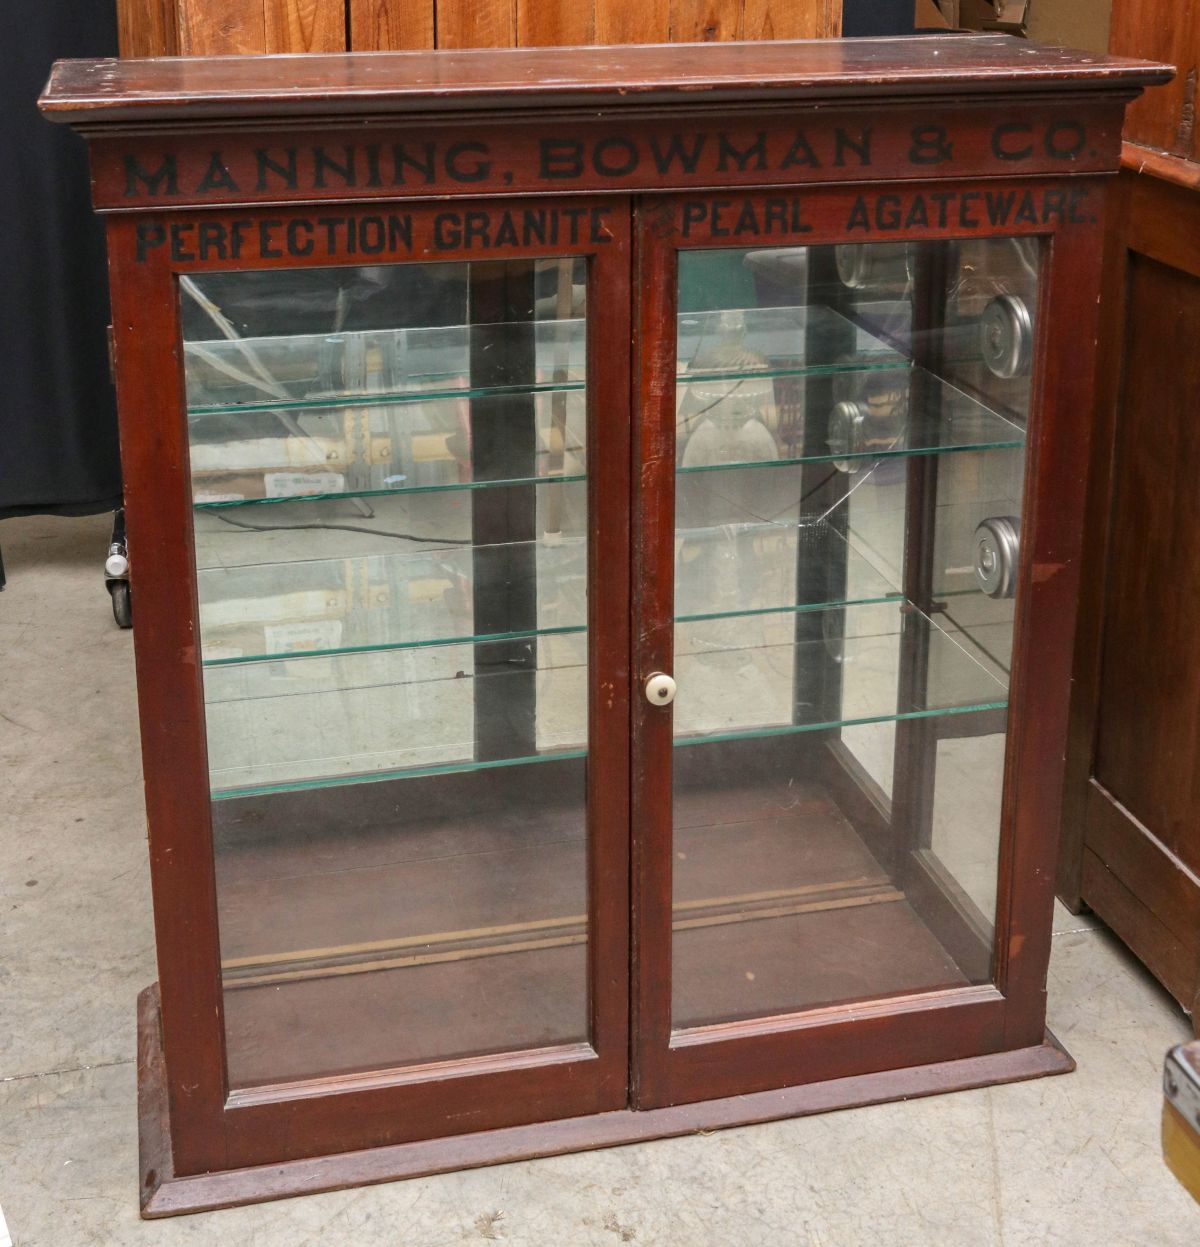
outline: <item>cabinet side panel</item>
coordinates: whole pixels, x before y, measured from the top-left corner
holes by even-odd
[[[1151,88],[1127,108],[1124,137],[1131,141],[1194,160],[1198,151],[1195,128],[1200,64],[1200,26],[1192,5],[1181,5],[1178,0],[1128,0],[1114,5],[1109,45],[1110,53],[1158,59],[1177,66],[1176,78],[1166,85]]]

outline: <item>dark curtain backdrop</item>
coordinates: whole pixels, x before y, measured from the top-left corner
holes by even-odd
[[[90,209],[86,151],[83,141],[66,127],[44,121],[35,104],[55,58],[116,55],[116,12],[112,0],[0,0],[0,516],[43,511],[82,514],[111,508],[119,503],[121,490],[114,397],[109,378],[105,329],[109,319],[102,228]]]
[[[906,35],[914,33],[915,0],[843,0],[843,37],[852,37]]]

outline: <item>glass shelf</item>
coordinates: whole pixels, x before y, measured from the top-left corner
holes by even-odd
[[[231,408],[192,418],[190,463],[194,506],[204,508],[287,502],[295,498],[378,497],[394,494],[515,486],[582,479],[586,472],[586,401],[583,393],[542,395],[517,407],[497,402],[466,404],[460,399],[428,399],[407,406],[333,407],[326,404],[304,409]],[[489,436],[511,432],[519,445],[529,438],[531,420],[533,444],[519,465],[506,464],[503,473],[476,460],[471,446],[485,428]]]
[[[816,638],[797,641],[791,621],[777,616],[763,619],[753,628],[748,624],[676,625],[674,672],[679,691],[673,707],[676,744],[763,737],[873,723],[1004,708],[1007,703],[1007,684],[994,668],[978,660],[956,635],[902,601],[823,610]],[[795,701],[796,675],[828,661],[831,656],[849,678],[843,679],[841,716],[830,720],[813,711],[811,717]],[[930,679],[922,702],[899,703],[902,628],[922,627],[928,631]]]
[[[585,377],[586,343],[585,320],[579,318],[508,323],[349,331],[330,333],[186,341],[187,403],[191,416],[211,414],[232,408],[261,412],[317,406],[356,406],[426,401],[441,398],[537,392],[565,388],[582,389]],[[470,386],[471,358],[485,352],[498,361],[513,360],[513,377],[497,377],[486,388]],[[532,347],[535,376],[518,374]]]
[[[344,654],[324,658],[284,656],[265,663],[211,667],[205,681],[213,792],[218,797],[446,773],[583,755],[587,721],[586,632],[476,644],[448,643],[426,649]],[[1004,708],[1007,698],[1006,684],[935,623],[900,601],[821,609],[823,639],[795,641],[794,611],[757,616],[750,627],[745,616],[677,622],[675,669],[679,692],[673,709],[677,743],[763,737],[863,724]],[[474,759],[478,708],[507,706],[507,698],[481,695],[480,684],[511,686],[531,678],[536,703],[534,752],[515,747],[512,758]],[[838,720],[795,720],[792,677],[831,651],[844,666],[876,675],[849,692]],[[929,628],[932,682],[923,704],[896,704],[902,628],[915,626]]]
[[[913,456],[1023,448],[1026,431],[951,384],[919,368],[874,370],[857,390],[849,389],[836,401],[824,450],[799,454],[789,451],[789,437],[803,441],[803,430],[789,430],[778,420],[773,431],[762,414],[771,410],[769,396],[747,399],[738,392],[738,381],[726,386],[726,395],[711,398],[689,415],[687,402],[680,404],[677,472],[682,475],[747,468],[764,469],[830,462],[852,473],[868,461]],[[726,419],[722,410],[736,413]],[[914,391],[921,406],[914,406]]]
[[[194,418],[232,411],[261,413],[327,408],[397,405],[453,399],[582,391],[585,386],[585,321],[578,318],[509,324],[378,330],[324,334],[188,341],[185,345],[188,413]],[[705,380],[853,371],[865,368],[895,367],[908,362],[900,352],[825,306],[790,306],[679,314],[679,379],[690,384]],[[534,375],[476,387],[470,384],[471,349],[510,353],[517,360],[533,335]],[[737,317],[737,349],[730,353],[730,317]],[[823,363],[806,363],[808,353],[821,356]]]
[[[680,314],[677,319],[677,378],[680,385],[796,375],[834,373],[906,365],[907,359],[897,350],[828,307],[815,305],[731,309]]]
[[[517,478],[469,481],[446,484],[403,486],[379,489],[350,489],[343,491],[323,492],[319,489],[311,493],[297,491],[287,496],[275,497],[231,499],[193,503],[196,510],[207,510],[288,503],[298,500],[311,501],[325,501],[335,499],[364,499],[427,493],[577,483],[588,479],[582,474],[565,474]]]
[[[263,554],[262,560],[199,569],[198,588],[205,668],[277,661],[282,656],[293,658],[471,644],[582,632],[586,625],[586,540],[572,539],[477,547],[457,546],[333,557],[283,560]],[[900,599],[898,587],[831,525],[821,521],[731,524],[679,531],[676,538],[676,560],[679,571],[676,610],[680,623],[746,618]],[[537,598],[538,627],[514,632],[476,634],[473,630],[473,583],[490,564],[500,570],[524,570],[522,582],[508,576],[507,585]],[[850,595],[839,582],[836,598],[828,594],[797,603],[796,574],[801,550],[805,565],[844,567]]]

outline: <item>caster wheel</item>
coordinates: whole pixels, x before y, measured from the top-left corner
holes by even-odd
[[[130,583],[126,580],[120,580],[110,584],[109,589],[111,595],[113,615],[117,625],[123,629],[128,629],[132,627],[132,617]]]

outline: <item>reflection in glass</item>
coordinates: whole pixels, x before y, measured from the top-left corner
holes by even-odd
[[[585,770],[588,743],[586,265],[570,259],[209,274],[180,278],[200,621],[230,1086],[239,1088],[588,1040]]]
[[[677,402],[674,838],[673,1022],[684,1028],[992,980],[1002,782],[1038,261],[1036,242],[1000,239],[959,243],[686,252],[680,254]]]

